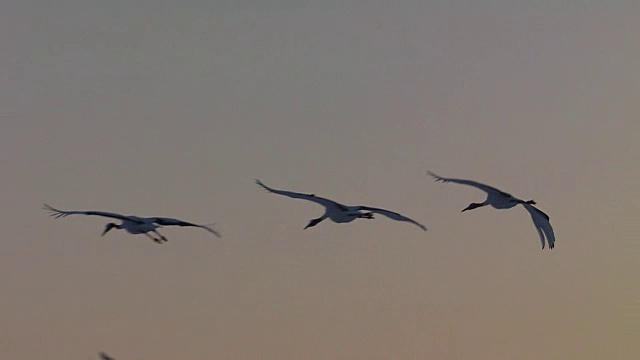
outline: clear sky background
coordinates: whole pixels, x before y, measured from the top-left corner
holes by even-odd
[[[0,199],[2,206],[0,252],[0,358],[5,359],[95,359],[99,350],[121,359],[635,359],[640,352],[640,221],[640,12],[636,2],[586,2],[570,7],[567,2],[443,1],[426,4],[422,1],[224,1],[8,1],[0,4]],[[40,208],[45,202],[65,210],[100,210],[147,216],[169,216],[200,223],[216,223],[221,240],[200,229],[170,228],[163,231],[170,241],[162,246],[118,230],[99,237],[107,218],[76,216],[55,220]],[[537,203],[551,218],[557,237],[556,249],[543,251],[528,213],[520,207],[503,211],[486,208],[460,213],[470,202],[483,202],[485,194],[468,186],[434,183],[425,173],[427,168],[443,176],[475,179]],[[382,217],[345,224],[324,222],[309,230],[301,229],[324,210],[315,204],[265,193],[253,183],[255,177],[276,188],[315,194],[353,205],[362,204],[393,209],[426,224],[429,231]]]

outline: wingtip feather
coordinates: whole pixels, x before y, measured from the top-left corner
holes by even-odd
[[[446,179],[440,176],[429,170],[427,170],[427,174],[434,178],[434,181],[437,182],[439,181],[446,182]]]
[[[255,183],[259,186],[264,190],[268,192],[272,192],[272,189],[264,184],[263,182],[256,178]]]

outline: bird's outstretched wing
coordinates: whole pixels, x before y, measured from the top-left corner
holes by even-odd
[[[221,237],[220,233],[208,226],[204,225],[195,224],[172,218],[155,217],[149,219],[154,223],[164,226],[186,226],[197,227],[202,228],[208,231],[218,237]]]
[[[484,191],[488,193],[488,194],[493,193],[498,193],[501,195],[508,197],[512,197],[513,196],[500,190],[485,184],[470,180],[453,178],[447,178],[439,176],[434,173],[430,171],[427,171],[428,174],[434,178],[436,182],[439,181],[446,183],[450,182],[454,183],[467,185],[475,187]]]
[[[347,207],[341,204],[331,200],[324,198],[316,196],[313,194],[305,194],[288,191],[274,189],[267,186],[260,181],[256,179],[255,183],[260,186],[267,191],[273,193],[286,196],[292,198],[309,200],[319,204],[328,208],[332,207],[336,207],[344,211],[348,211]]]
[[[543,212],[532,205],[525,203],[522,204],[525,208],[530,214],[535,227],[538,232],[543,250],[545,247],[545,237],[547,242],[550,249],[554,249],[555,239],[555,235],[549,219],[548,215]]]
[[[414,220],[395,212],[383,209],[365,206],[358,206],[358,210],[372,211],[370,212],[381,214],[394,220],[408,222],[412,223],[416,225],[425,231],[428,229],[425,226],[419,223]]]
[[[129,216],[114,213],[98,211],[65,211],[54,208],[44,203],[43,209],[49,211],[51,216],[55,218],[65,217],[69,215],[81,214],[84,215],[93,215],[119,219],[124,221],[128,221],[136,223],[143,223],[139,220],[137,220]]]

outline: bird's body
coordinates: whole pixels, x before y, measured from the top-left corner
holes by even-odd
[[[64,211],[53,208],[45,204],[44,209],[51,212],[51,216],[58,218],[76,214],[87,215],[93,215],[112,218],[121,220],[122,224],[110,223],[106,224],[104,231],[101,235],[103,236],[113,228],[126,230],[129,234],[143,234],[158,243],[166,242],[167,238],[159,233],[156,229],[165,226],[186,226],[203,228],[220,238],[220,234],[209,226],[195,224],[172,218],[156,217],[150,217],[146,218],[129,215],[129,216],[114,213],[98,211]],[[149,232],[156,233],[157,237],[150,236]]]
[[[392,211],[366,206],[347,206],[328,199],[317,196],[313,194],[305,194],[281,190],[274,189],[267,186],[257,179],[255,183],[269,192],[286,196],[292,198],[308,200],[319,204],[325,207],[325,212],[321,217],[311,220],[305,229],[316,225],[327,218],[337,223],[347,223],[359,218],[372,219],[375,212],[381,214],[395,220],[409,222],[414,224],[424,230],[427,230],[425,226],[411,219]]]
[[[545,213],[533,206],[537,203],[533,200],[524,201],[493,187],[471,180],[451,178],[445,178],[437,175],[432,172],[428,171],[428,174],[435,178],[435,181],[440,181],[446,183],[450,182],[460,184],[472,186],[487,192],[487,199],[481,203],[472,203],[466,208],[462,212],[484,206],[490,205],[497,209],[508,209],[520,204],[529,212],[536,228],[539,234],[543,250],[545,246],[545,237],[550,249],[554,249],[555,236],[548,217]]]
[[[116,226],[114,227],[125,230],[131,234],[142,234],[154,231],[161,226],[154,224],[156,223],[146,221],[143,219],[135,217],[130,217],[133,219],[135,218],[137,220],[124,220],[120,227]]]

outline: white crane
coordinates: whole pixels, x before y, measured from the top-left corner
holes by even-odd
[[[451,178],[445,178],[437,175],[428,170],[428,174],[435,178],[435,181],[440,181],[444,183],[450,182],[460,184],[472,186],[487,192],[487,199],[481,203],[472,203],[461,212],[489,205],[497,209],[508,209],[520,204],[530,213],[533,222],[538,232],[543,250],[545,246],[545,237],[550,249],[554,249],[555,237],[554,232],[549,220],[548,215],[533,206],[537,203],[533,200],[526,201],[516,198],[509,194],[487,185],[470,180]]]
[[[132,234],[144,234],[155,242],[160,243],[168,241],[166,237],[159,233],[156,229],[165,226],[187,226],[203,228],[218,237],[222,236],[218,232],[208,226],[195,224],[172,218],[154,217],[143,218],[135,216],[127,216],[114,213],[98,211],[64,211],[56,209],[44,203],[44,209],[51,212],[51,216],[57,218],[78,214],[87,215],[94,215],[112,218],[122,220],[121,224],[110,223],[106,224],[105,228],[101,235],[102,237],[109,231],[114,228],[119,229],[123,229]],[[153,232],[157,237],[150,235],[149,232]]]
[[[392,211],[365,206],[346,206],[331,200],[316,196],[313,194],[305,194],[287,191],[273,189],[264,184],[259,180],[255,180],[256,184],[269,192],[293,198],[309,200],[319,204],[325,207],[325,212],[321,217],[311,220],[304,229],[311,227],[328,218],[337,223],[347,223],[359,218],[370,219],[374,219],[373,214],[378,213],[395,220],[409,222],[414,224],[426,231],[427,229],[425,226],[411,219]]]

